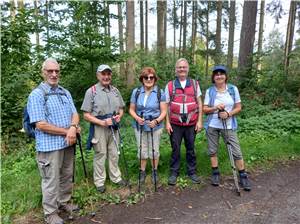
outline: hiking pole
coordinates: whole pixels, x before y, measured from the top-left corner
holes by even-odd
[[[154,188],[156,193],[157,189],[156,175],[155,164],[154,151],[153,132],[153,128],[150,128],[151,132],[151,136],[152,150],[152,160],[153,164],[152,165],[152,169],[154,180]],[[149,118],[150,121],[154,120],[153,119],[152,115],[150,115]]]
[[[76,159],[76,142],[73,146],[74,153],[73,164],[73,171],[72,182],[71,197],[71,203],[73,204],[74,187],[75,181],[75,175]],[[69,220],[73,220],[74,219],[73,215],[73,211],[71,208],[71,211],[68,217]]]
[[[140,194],[141,192],[141,183],[140,178],[141,180],[141,172],[142,160],[141,155],[142,157],[142,133],[143,125],[139,125],[140,131],[140,138],[139,151],[140,149],[139,156],[139,165],[140,163],[139,172],[138,186],[138,190]],[[141,118],[143,118],[143,112],[141,112]]]
[[[232,151],[230,142],[229,141],[228,130],[227,126],[226,119],[221,119],[224,131],[225,144],[226,144],[229,157],[232,170],[234,180],[235,188],[236,186],[236,191],[238,196],[241,196],[241,194],[238,182],[237,173],[235,164]],[[226,110],[221,110],[218,112],[223,112]]]
[[[86,179],[87,177],[87,173],[85,164],[83,152],[82,147],[81,136],[78,132],[76,135],[78,142],[78,146],[79,144],[80,151],[82,162],[84,173]]]

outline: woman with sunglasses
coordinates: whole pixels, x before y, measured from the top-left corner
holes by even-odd
[[[206,92],[203,109],[203,112],[208,115],[205,124],[206,134],[208,142],[208,153],[210,157],[212,169],[212,185],[219,186],[220,182],[220,173],[218,167],[217,150],[218,152],[219,138],[221,134],[224,140],[224,141],[231,145],[231,147],[235,164],[239,172],[239,176],[241,187],[245,190],[250,192],[251,188],[247,173],[245,172],[245,168],[241,150],[236,131],[237,129],[237,121],[236,116],[241,110],[241,99],[237,87],[226,82],[228,81],[227,68],[222,65],[217,65],[213,67],[213,72],[211,78],[213,85]]]
[[[142,86],[134,89],[131,96],[129,113],[135,120],[133,124],[134,129],[138,147],[138,157],[140,160],[139,183],[144,184],[146,176],[146,169],[147,159],[151,159],[152,169],[152,182],[157,183],[158,179],[157,170],[159,159],[159,144],[163,126],[162,122],[166,115],[167,110],[166,99],[164,92],[156,85],[157,79],[158,79],[154,68],[150,67],[146,67],[142,69],[139,79],[142,84]],[[152,151],[152,145],[154,148],[154,154]],[[154,133],[151,136],[151,131]],[[142,144],[140,146],[140,139]]]

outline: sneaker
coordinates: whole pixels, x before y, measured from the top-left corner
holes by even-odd
[[[216,174],[212,174],[211,180],[211,184],[214,186],[219,186],[220,182],[220,177],[219,173],[214,173]]]
[[[104,193],[106,189],[104,185],[97,187],[97,191],[101,193]]]
[[[146,176],[146,172],[142,170],[140,170],[139,183],[144,184],[145,182]]]
[[[156,183],[158,183],[158,180],[159,180],[158,173],[157,173],[157,170],[154,170],[152,171],[152,183],[154,184],[155,183],[155,179],[156,179]],[[156,178],[154,179],[154,178]]]
[[[121,187],[123,187],[127,185],[127,183],[123,180],[121,180],[116,183],[116,184]]]
[[[168,179],[168,185],[176,185],[177,180],[177,176],[173,175],[171,175]]]
[[[240,183],[242,188],[246,191],[250,191],[251,189],[251,185],[249,180],[248,177],[247,173],[240,173]]]
[[[200,177],[195,174],[191,174],[193,175],[189,175],[189,177],[192,181],[193,184],[200,184],[201,182]]]
[[[78,205],[70,203],[66,203],[68,204],[61,204],[59,207],[60,210],[70,213],[79,211],[80,209]]]
[[[48,224],[64,224],[64,222],[62,218],[58,216],[58,215],[56,212],[45,216],[45,222]]]

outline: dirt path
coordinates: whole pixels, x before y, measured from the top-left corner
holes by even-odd
[[[220,187],[214,187],[208,184],[205,184],[195,190],[187,189],[180,191],[174,187],[170,187],[166,189],[161,189],[142,203],[134,205],[109,205],[102,207],[94,218],[86,217],[82,217],[72,223],[113,223],[117,224],[124,223],[132,224],[137,223],[235,223],[282,223],[286,224],[291,223],[300,223],[300,161],[295,161],[285,165],[281,165],[271,171],[250,176],[253,186],[252,192],[242,192],[242,196],[238,197],[232,190],[232,179],[226,179]]]

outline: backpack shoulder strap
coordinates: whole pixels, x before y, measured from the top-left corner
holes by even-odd
[[[170,96],[170,102],[173,101],[174,96],[176,92],[175,84],[175,80],[173,80],[168,83],[168,88]],[[172,88],[170,92],[170,86]]]
[[[227,84],[228,87],[228,91],[234,102],[235,102],[235,86],[231,84]]]
[[[140,87],[142,86],[138,87],[136,92],[135,95],[135,101],[137,105],[137,101],[140,94],[141,90],[142,87]]]
[[[190,79],[192,83],[194,94],[195,100],[197,103],[197,83],[194,79]]]
[[[159,103],[161,100],[161,90],[157,84],[157,99]]]

